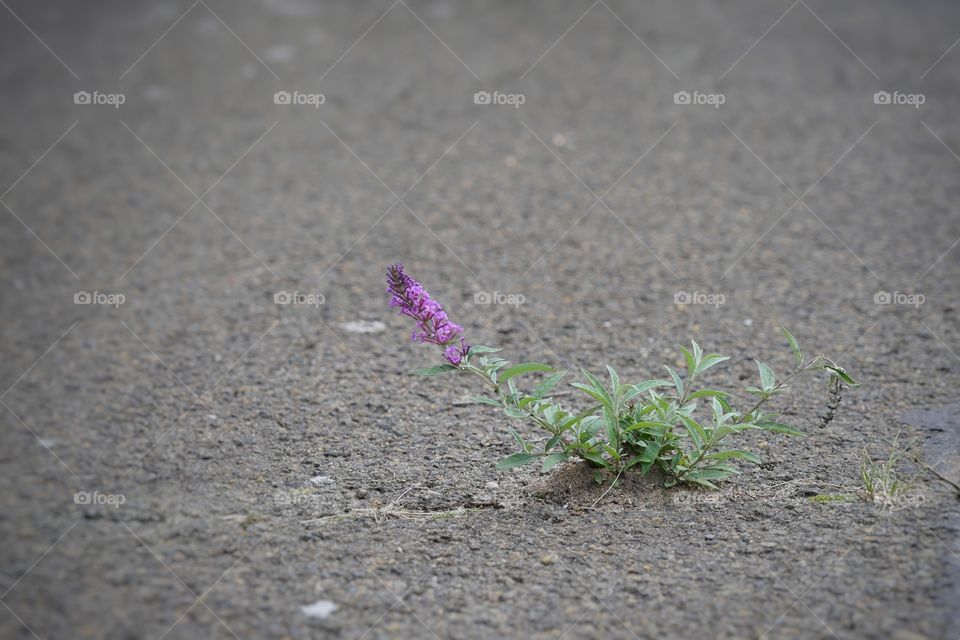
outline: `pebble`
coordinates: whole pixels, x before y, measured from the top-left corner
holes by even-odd
[[[311,605],[307,605],[300,607],[303,614],[312,618],[324,619],[326,618],[337,609],[337,605],[331,601],[327,600],[319,600]]]
[[[497,481],[491,481],[486,483],[485,488],[488,490],[495,490],[499,489],[499,485]]]
[[[386,330],[386,326],[383,322],[379,321],[355,320],[357,321],[349,321],[341,324],[342,328],[347,332],[364,334],[371,333],[378,333]]]
[[[541,556],[540,560],[543,565],[553,565],[557,560],[557,556],[550,554],[545,555]]]
[[[320,486],[324,485],[333,484],[334,480],[327,476],[318,475],[314,477],[310,478],[310,483],[316,486]]]

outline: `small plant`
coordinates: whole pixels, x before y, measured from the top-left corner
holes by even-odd
[[[666,365],[667,378],[646,380],[636,384],[623,383],[614,368],[606,366],[608,381],[602,381],[590,371],[582,370],[583,380],[569,385],[583,393],[588,405],[575,409],[563,406],[550,395],[569,373],[535,361],[515,365],[497,355],[499,348],[466,344],[462,327],[450,321],[442,308],[398,263],[387,268],[387,286],[391,305],[416,321],[412,340],[439,345],[447,362],[414,372],[426,376],[456,373],[473,375],[484,383],[490,393],[472,398],[476,402],[498,408],[511,418],[530,421],[545,433],[540,442],[525,440],[516,430],[507,428],[520,450],[499,462],[496,468],[507,469],[538,461],[545,471],[568,459],[578,459],[598,469],[614,470],[618,475],[635,468],[643,475],[658,467],[666,476],[665,487],[688,482],[712,488],[740,470],[730,462],[738,459],[759,465],[761,459],[752,452],[728,446],[733,435],[752,429],[799,436],[803,433],[779,421],[777,414],[767,410],[767,404],[801,374],[820,371],[829,374],[827,411],[820,421],[821,428],[832,420],[844,386],[858,386],[842,367],[823,355],[807,359],[789,330],[782,330],[796,360],[793,369],[779,378],[769,366],[757,360],[759,383],[744,390],[754,399],[745,412],[735,408],[734,394],[700,385],[706,371],[730,358],[724,355],[705,353],[694,340],[689,349],[680,347],[687,365],[685,377]],[[529,392],[519,390],[518,379],[530,373],[546,374]]]
[[[910,452],[914,443],[910,443],[905,447],[901,447],[899,432],[891,445],[890,452],[886,458],[876,461],[865,448],[861,462],[861,478],[867,500],[878,504],[887,509],[893,509],[902,503],[909,493],[915,488],[920,474],[907,474],[903,472],[901,463],[904,459],[913,457]]]

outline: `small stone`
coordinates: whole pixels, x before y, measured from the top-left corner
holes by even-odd
[[[368,495],[368,491],[365,489],[361,488],[356,490],[355,494],[356,498],[361,499],[365,499]]]
[[[379,321],[356,320],[342,323],[342,328],[346,331],[352,333],[366,334],[371,333],[378,333],[386,330],[386,326],[383,322]]]
[[[549,554],[541,556],[540,560],[543,565],[553,565],[557,560],[556,556]]]
[[[333,484],[334,480],[327,476],[318,475],[310,479],[310,483],[316,486],[320,486],[324,485]]]
[[[491,481],[486,483],[485,488],[488,490],[495,490],[499,489],[499,485],[497,481]]]
[[[325,600],[320,600],[310,605],[302,606],[301,609],[304,615],[312,618],[323,619],[327,618],[332,612],[336,610],[337,605],[331,601]]]
[[[715,538],[714,534],[713,534],[708,533],[704,535],[704,539],[708,541],[714,540]]]

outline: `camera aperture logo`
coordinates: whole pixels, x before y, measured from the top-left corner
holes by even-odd
[[[126,503],[126,499],[124,494],[116,494],[102,493],[98,491],[88,492],[90,491],[79,491],[75,493],[73,498],[74,504],[86,506],[111,506],[115,509]]]
[[[125,303],[125,295],[121,293],[113,293],[94,291],[95,292],[79,291],[74,294],[74,304],[81,305],[89,305],[112,306],[116,308]]]
[[[881,90],[874,93],[873,102],[877,105],[893,105],[912,106],[917,109],[926,102],[925,94],[919,93],[903,93],[899,91],[888,92]]]
[[[877,291],[874,296],[874,304],[881,305],[895,305],[912,306],[918,309],[925,301],[925,296],[920,293],[905,293],[897,291],[892,292],[884,291]]]
[[[689,92],[687,91],[676,91],[673,96],[674,105],[703,105],[712,106],[717,109],[727,101],[724,93],[706,93],[698,91]]]
[[[92,92],[82,90],[74,93],[73,98],[74,104],[81,105],[105,105],[112,106],[117,109],[127,101],[124,93],[104,93],[96,90]]]
[[[325,303],[325,296],[320,293],[308,293],[296,291],[290,292],[284,290],[274,293],[273,299],[275,304],[282,305],[310,306],[317,307]]]
[[[520,293],[510,293],[481,291],[474,294],[474,304],[481,305],[504,305],[517,307],[525,303],[526,299],[524,295]]]
[[[723,293],[715,292],[704,292],[696,291],[692,292],[682,291],[677,291],[674,295],[674,304],[679,305],[705,305],[719,307],[725,303],[726,297]]]
[[[273,100],[274,104],[279,105],[301,105],[312,106],[317,109],[326,102],[325,95],[321,93],[308,93],[297,90],[292,92],[280,90],[274,93]]]
[[[476,91],[473,96],[473,103],[479,105],[505,105],[512,106],[517,109],[526,102],[525,94],[519,93],[503,93],[499,91],[490,92],[486,91]]]

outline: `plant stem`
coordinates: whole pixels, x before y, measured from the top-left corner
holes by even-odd
[[[595,501],[591,507],[591,509],[595,508],[610,492],[616,485],[620,478],[623,472],[623,466],[621,465],[618,470],[617,475],[611,483],[610,487]]]

